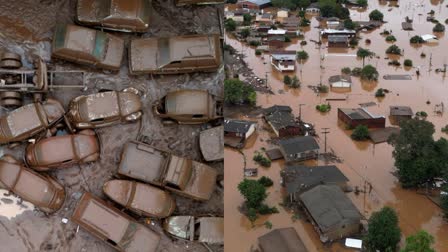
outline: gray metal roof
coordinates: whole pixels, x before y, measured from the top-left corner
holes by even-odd
[[[271,0],[247,0],[247,2],[250,2],[260,6],[263,5],[270,4],[271,2]]]
[[[292,193],[304,191],[321,184],[343,183],[348,181],[347,177],[334,165],[326,166],[307,166],[298,165],[294,166],[286,166],[281,172],[285,187],[288,193]]]
[[[308,211],[319,228],[323,232],[337,229],[347,224],[359,223],[362,217],[357,208],[338,186],[332,185],[320,185],[304,193],[299,196],[304,206]]]
[[[340,82],[340,81],[352,83],[351,78],[349,75],[333,75],[335,76],[330,76],[329,78],[329,82],[332,83]]]
[[[390,106],[390,115],[393,116],[413,116],[413,113],[411,108],[407,106]]]
[[[331,35],[329,36],[328,37],[328,42],[333,43],[348,43],[348,36],[344,35]]]
[[[256,124],[256,122],[255,122],[240,120],[225,119],[224,122],[224,132],[242,133],[246,133],[250,128],[252,124]]]
[[[311,136],[298,136],[300,137],[295,137],[282,140],[278,141],[281,148],[285,153],[287,155],[301,153],[307,151],[314,150],[318,150],[319,146],[315,139]]]
[[[284,228],[276,229],[258,238],[259,245],[262,252],[306,252],[308,251],[294,228],[290,227],[288,228]]]
[[[345,114],[351,119],[354,120],[365,119],[369,119],[373,118],[370,114],[366,113],[362,108],[354,108],[356,109],[348,108],[337,108]]]

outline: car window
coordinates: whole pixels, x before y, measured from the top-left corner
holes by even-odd
[[[97,11],[96,15],[98,19],[102,19],[110,15],[111,1],[112,0],[97,0],[98,6],[95,10]]]
[[[157,66],[161,67],[166,65],[170,63],[170,56],[169,39],[165,38],[162,38],[158,40],[158,44],[157,61]]]
[[[55,49],[63,48],[65,43],[66,25],[57,25],[56,27],[55,34],[54,38],[53,45]]]
[[[104,59],[106,55],[109,38],[108,38],[106,33],[102,32],[97,32],[96,34],[95,41],[95,45],[92,53],[95,58],[101,61],[102,60]]]
[[[196,114],[192,115],[192,118],[199,119],[200,118],[204,118],[205,116],[201,114]]]

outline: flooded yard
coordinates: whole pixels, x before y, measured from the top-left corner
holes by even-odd
[[[353,77],[351,90],[340,91],[332,89],[326,94],[317,94],[306,86],[322,84],[329,85],[328,80],[330,76],[339,74],[342,67],[362,67],[362,60],[356,58],[356,49],[339,49],[328,48],[325,39],[320,47],[309,40],[319,41],[319,23],[315,18],[311,19],[311,28],[304,30],[307,45],[301,47],[300,40],[295,40],[286,46],[286,50],[306,50],[310,58],[302,64],[296,63],[295,74],[303,85],[298,89],[291,89],[283,84],[283,74],[277,71],[269,62],[269,54],[255,56],[255,49],[239,42],[231,36],[226,36],[226,43],[245,55],[245,60],[257,76],[261,78],[268,74],[268,84],[274,94],[257,93],[257,105],[265,108],[275,105],[291,105],[294,115],[299,116],[299,104],[307,104],[302,107],[302,119],[314,125],[319,136],[318,141],[323,152],[324,142],[321,128],[329,128],[330,132],[327,136],[327,150],[342,159],[342,163],[334,163],[350,181],[350,186],[362,188],[370,183],[373,190],[369,193],[356,195],[352,193],[347,194],[366,219],[375,211],[386,205],[393,207],[399,215],[400,227],[405,237],[423,228],[435,237],[435,247],[437,251],[448,251],[448,224],[443,220],[440,208],[424,196],[412,190],[402,190],[394,174],[394,160],[392,156],[393,147],[386,143],[376,144],[369,142],[353,142],[350,137],[351,131],[339,122],[337,116],[337,108],[358,108],[360,103],[375,102],[375,105],[365,108],[373,114],[386,116],[386,126],[391,126],[389,118],[389,106],[398,105],[411,107],[413,112],[424,111],[428,113],[427,120],[433,123],[436,129],[435,139],[446,136],[441,130],[448,122],[446,113],[441,114],[435,113],[436,105],[447,104],[448,82],[444,73],[436,73],[435,69],[444,67],[448,60],[445,46],[448,41],[445,33],[435,34],[439,38],[437,43],[414,46],[408,42],[413,35],[432,34],[433,23],[426,21],[427,13],[434,9],[436,19],[443,21],[448,17],[448,7],[438,1],[411,1],[401,2],[398,8],[384,1],[369,1],[369,6],[367,10],[350,9],[351,17],[354,21],[367,21],[370,10],[378,9],[384,14],[386,23],[376,30],[358,33],[362,38],[359,42],[359,46],[373,51],[378,57],[367,58],[365,63],[375,66],[380,74],[377,82],[360,81],[358,77]],[[243,177],[244,158],[239,152],[225,148],[225,179],[226,251],[249,251],[256,242],[257,237],[270,231],[262,225],[268,219],[277,228],[293,226],[297,230],[309,251],[350,251],[338,243],[328,246],[322,245],[317,234],[310,223],[301,218],[297,221],[292,221],[293,214],[285,211],[280,205],[285,194],[279,183],[283,161],[273,161],[271,168],[260,168],[258,177],[267,176],[274,180],[274,186],[269,189],[268,204],[278,206],[280,213],[258,219],[255,228],[251,228],[250,221],[237,210],[243,200],[236,188]],[[267,141],[274,135],[263,121],[261,115],[249,117],[235,109],[226,112],[230,118],[258,121],[258,133],[242,151],[246,158],[248,168],[258,167],[252,160],[254,152],[263,148],[270,149],[274,146]],[[385,29],[390,30],[397,39],[396,43],[405,53],[397,59],[402,63],[404,59],[412,59],[414,68],[388,66],[385,51],[392,43],[385,41],[385,36],[379,34]],[[314,108],[317,104],[327,103],[326,98],[347,98],[340,101],[327,101],[332,105],[331,112],[321,113]],[[412,80],[383,80],[385,74],[411,74]],[[414,31],[402,31],[401,24],[408,15],[413,21]],[[374,94],[379,87],[391,91],[383,98],[376,98]],[[328,164],[324,160],[317,160],[312,164],[319,165]],[[416,75],[416,68],[420,69],[420,76]],[[370,39],[372,43],[366,44],[366,39]],[[421,53],[425,53],[426,57],[421,57]]]

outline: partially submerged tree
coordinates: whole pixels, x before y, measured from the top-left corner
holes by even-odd
[[[367,126],[363,125],[358,125],[353,131],[351,135],[351,137],[353,140],[360,141],[367,140],[369,137],[369,131]]]
[[[224,24],[226,31],[230,31],[229,32],[237,30],[236,29],[236,22],[232,19],[230,18],[225,20]]]
[[[241,194],[244,198],[246,204],[249,209],[252,208],[256,209],[259,208],[262,203],[267,197],[266,188],[260,183],[256,180],[254,180],[244,179],[243,181],[238,184],[238,189]]]
[[[358,6],[365,7],[369,6],[368,5],[368,1],[366,0],[357,0],[356,2]]]
[[[298,51],[297,54],[297,59],[300,61],[304,61],[308,59],[309,57],[308,53],[306,51],[302,50],[300,51]]]
[[[243,38],[247,38],[250,34],[250,30],[249,28],[245,28],[241,30],[240,34]]]
[[[417,35],[416,35],[412,37],[411,36],[410,43],[416,43],[421,44],[419,43],[424,43],[424,41],[422,37]]]
[[[356,23],[354,22],[350,19],[346,19],[345,21],[344,19],[344,27],[345,29],[354,30],[356,27]]]
[[[391,45],[391,46],[387,48],[386,52],[387,54],[391,54],[400,55],[401,53],[401,49],[396,45]]]
[[[371,65],[366,65],[366,66],[362,68],[360,75],[361,79],[369,80],[374,81],[378,80],[379,74],[375,67],[374,67]],[[353,71],[352,72],[353,74]]]
[[[229,103],[236,104],[248,103],[254,105],[256,102],[256,93],[252,86],[246,84],[242,81],[238,79],[228,79],[224,81],[224,100]]]
[[[408,67],[412,67],[413,65],[413,64],[412,60],[408,59],[405,59],[403,65],[404,63],[404,66]]]
[[[433,31],[434,32],[444,32],[445,30],[445,26],[443,24],[439,23],[438,23],[434,26]]]
[[[372,214],[368,221],[368,232],[365,238],[366,245],[369,251],[395,251],[401,237],[401,233],[400,229],[398,225],[398,217],[394,209],[387,207],[383,207],[381,210]]]
[[[383,21],[384,16],[383,13],[376,9],[372,11],[371,11],[369,15],[369,19],[371,20],[378,21]]]
[[[291,83],[291,77],[287,75],[285,75],[283,81],[285,85],[290,85]]]
[[[434,243],[434,237],[428,233],[424,230],[421,230],[417,232],[417,233],[406,238],[406,243],[405,247],[399,252],[435,252],[435,250],[431,247]]]
[[[362,58],[363,64],[363,68],[365,64],[365,59],[366,57],[370,57],[373,56],[373,52],[369,51],[371,50],[365,49],[360,47],[357,51],[357,57]]]
[[[384,39],[388,42],[394,42],[398,40],[394,37],[396,36],[390,35],[388,36]]]

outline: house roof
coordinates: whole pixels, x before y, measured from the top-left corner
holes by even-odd
[[[339,110],[345,114],[351,119],[354,120],[365,119],[380,118],[384,116],[375,116],[369,113],[366,109],[362,108],[354,108],[356,109],[350,108],[338,108],[338,110]]]
[[[271,2],[271,0],[247,0],[247,2],[251,2],[252,3],[261,6],[259,5],[264,5],[272,3]]]
[[[273,230],[262,236],[258,237],[258,242],[260,247],[263,252],[306,252],[308,251],[294,228],[290,227],[288,228],[282,228]]]
[[[224,122],[224,130],[225,132],[240,133],[247,133],[251,126],[251,125],[256,124],[255,122],[240,120],[225,119]]]
[[[300,19],[297,17],[287,17],[282,20],[283,25],[286,26],[298,26],[300,23]]]
[[[343,82],[347,82],[352,83],[351,78],[349,75],[333,75],[335,76],[330,76],[329,79],[329,83]]]
[[[268,108],[264,109],[264,114],[267,115],[268,115],[276,111],[280,111],[287,112],[291,113],[292,111],[291,107],[289,106],[277,105],[273,105],[275,106],[272,106]]]
[[[269,31],[268,29],[268,34],[271,35],[284,35],[286,34],[286,30],[282,29],[270,29]]]
[[[413,30],[413,24],[409,22],[402,22],[402,29],[405,30]]]
[[[304,206],[308,211],[322,232],[333,230],[347,223],[360,223],[361,215],[358,210],[351,201],[338,186],[332,185],[319,185],[299,196]]]
[[[328,42],[333,43],[340,43],[342,42],[347,43],[348,41],[348,36],[344,35],[329,35],[328,38]]]
[[[335,34],[356,34],[356,31],[354,30],[342,29],[344,30],[330,29],[324,29],[321,31],[321,35],[326,34],[330,34],[328,35]]]
[[[393,116],[412,116],[413,114],[412,109],[410,107],[406,106],[390,106],[390,115]]]
[[[294,117],[291,112],[281,111],[275,111],[267,115],[265,115],[265,119],[277,130],[288,127],[298,127],[299,125],[295,122]]]
[[[281,172],[282,177],[286,188],[287,192],[290,193],[300,192],[311,188],[320,184],[343,183],[348,181],[347,177],[334,165],[326,166],[309,166],[298,165],[294,166],[286,166]]]
[[[296,58],[296,51],[292,51],[291,50],[287,51],[275,51],[271,52],[271,55],[273,59],[278,60],[295,60]]]
[[[311,136],[298,136],[300,137],[295,137],[282,140],[279,141],[279,145],[286,155],[301,153],[306,151],[315,150],[319,149],[319,146],[315,139]]]
[[[315,8],[320,9],[320,6],[318,2],[313,2],[315,3],[311,3],[306,9]]]

